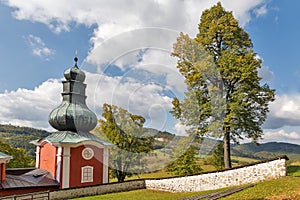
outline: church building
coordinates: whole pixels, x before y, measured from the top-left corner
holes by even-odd
[[[58,131],[49,136],[38,141],[33,142],[36,146],[36,168],[47,170],[52,174],[59,183],[61,188],[68,188],[108,183],[109,179],[109,151],[110,143],[100,140],[89,132],[97,126],[97,116],[86,106],[86,96],[85,94],[86,84],[84,84],[85,78],[85,73],[78,68],[77,63],[78,59],[75,57],[75,65],[71,68],[66,70],[64,74],[65,80],[63,83],[62,103],[49,114],[49,124]]]
[[[77,63],[78,60],[76,56],[74,66],[64,72],[65,81],[63,82],[62,103],[50,113],[49,118],[50,125],[57,130],[45,138],[30,142],[36,146],[36,164],[35,169],[12,172],[5,170],[5,163],[13,157],[0,153],[0,164],[1,168],[0,181],[0,197],[4,194],[17,194],[35,191],[40,191],[44,188],[48,190],[69,188],[97,185],[109,182],[109,149],[112,145],[111,143],[101,140],[89,132],[97,126],[97,116],[86,106],[86,96],[85,92],[86,86],[84,83],[86,77],[84,72],[78,68]],[[12,175],[5,175],[10,172]],[[18,182],[15,180],[23,180]]]

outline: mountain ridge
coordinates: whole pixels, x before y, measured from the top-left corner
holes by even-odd
[[[287,155],[291,159],[296,160],[300,160],[300,145],[290,143],[286,142],[268,142],[257,145],[253,143],[246,143],[238,145],[233,143],[231,146],[231,150],[232,156],[236,156],[252,158],[263,160],[283,155]],[[19,126],[9,125],[0,124],[0,140],[16,148],[20,147],[26,149],[29,155],[33,157],[35,156],[35,146],[29,143],[30,141],[38,139],[43,138],[51,134],[51,133],[45,130]],[[155,129],[150,128],[146,128],[151,134],[154,138],[165,138],[166,140],[162,142],[157,140],[157,148],[164,146],[167,142],[182,136],[176,136],[175,134],[164,131],[159,131]],[[206,144],[199,142],[201,140],[197,140],[193,143],[198,147],[199,150],[204,149],[207,154],[211,153],[211,144],[216,144],[216,140],[206,138],[205,141]]]

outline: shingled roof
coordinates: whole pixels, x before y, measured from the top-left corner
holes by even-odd
[[[50,172],[40,169],[34,169],[25,173],[17,175],[12,175],[17,173],[10,174],[8,173],[5,180],[0,187],[0,189],[24,188],[33,187],[58,187],[59,183],[53,177]]]

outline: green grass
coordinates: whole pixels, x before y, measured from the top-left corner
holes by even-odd
[[[296,177],[300,177],[300,161],[296,162],[295,162],[291,164],[287,167],[288,173],[288,175]]]
[[[78,200],[121,200],[119,199],[126,200],[172,200],[185,197],[189,197],[201,194],[206,194],[212,192],[212,191],[195,192],[175,193],[161,191],[157,191],[144,189],[142,190],[137,190],[126,192],[115,193],[103,195],[86,197],[75,199]]]
[[[244,190],[240,192],[236,193],[224,198],[221,199],[224,200],[228,200],[241,199],[245,200],[262,199],[300,199],[300,177],[295,177],[289,176],[287,177],[286,177],[274,180],[266,181],[257,184],[253,187]]]
[[[248,164],[256,162],[260,161],[259,160],[251,158],[241,157],[235,156],[231,156],[231,158],[233,162],[233,164],[238,165],[244,164]]]
[[[262,199],[300,199],[300,161],[292,163],[287,167],[288,176],[279,179],[267,181],[262,182],[257,184],[253,187],[244,190],[240,192],[236,193],[224,198],[221,199],[223,200],[242,199],[248,200],[246,199],[257,199],[255,200]]]
[[[273,199],[300,199],[300,161],[289,164],[288,168],[288,176],[279,179],[267,181],[255,184],[255,186],[249,188],[237,193],[231,195],[227,197],[222,198],[222,200],[230,200],[234,199],[241,200],[239,199],[248,200]],[[160,191],[146,190],[137,190],[135,191],[125,192],[102,195],[96,196],[87,197],[76,199],[79,200],[91,200],[95,199],[116,200],[122,199],[123,200],[163,200],[171,200],[185,197],[189,197],[200,194],[204,194],[213,192],[217,191],[208,191],[189,193],[173,193]],[[172,176],[173,175],[165,171],[160,171],[158,172],[140,175],[140,178],[155,178]],[[249,160],[237,157],[236,160],[240,160],[242,162],[249,162],[252,160]],[[131,177],[133,180],[139,177]],[[220,190],[225,190],[229,188],[225,188]],[[207,166],[208,169],[212,167]]]

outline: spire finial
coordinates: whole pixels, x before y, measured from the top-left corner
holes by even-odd
[[[75,54],[75,58],[74,59],[76,68],[77,66],[78,68],[77,64],[78,58],[77,59],[78,50],[76,49]]]

